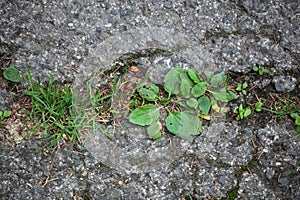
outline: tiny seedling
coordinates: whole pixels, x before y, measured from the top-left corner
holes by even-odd
[[[246,82],[242,83],[244,84],[238,83],[238,84],[236,88],[236,91],[240,92],[244,95],[248,94],[247,93],[246,88],[248,87],[248,83]]]
[[[252,69],[260,75],[260,76],[264,74],[264,73],[268,73],[269,72],[268,69],[266,69],[263,67],[259,65],[258,66],[254,66]]]
[[[11,66],[7,68],[3,71],[3,74],[4,78],[12,82],[19,83],[21,80],[19,70],[12,66]]]
[[[161,110],[165,110],[167,114],[165,121],[165,127],[169,132],[182,138],[187,139],[192,135],[199,135],[202,131],[202,119],[210,119],[209,113],[213,110],[219,112],[222,110],[217,104],[218,101],[223,102],[228,102],[239,97],[234,93],[226,88],[227,80],[227,76],[223,73],[213,74],[210,72],[206,71],[204,77],[200,77],[198,72],[192,69],[185,70],[181,67],[176,67],[169,71],[164,78],[164,91],[159,92],[159,87],[152,83],[144,83],[139,87],[137,88],[137,92],[133,97],[130,106],[135,105],[132,103],[137,101],[142,104],[134,107],[129,116],[129,122],[142,126],[148,126],[147,131],[149,138],[156,139],[162,137],[162,126],[160,116]]]
[[[260,112],[263,110],[262,105],[263,107],[263,103],[262,102],[258,102],[256,103],[255,104],[255,111]]]
[[[291,113],[290,115],[295,121],[294,120],[296,127],[297,134],[299,137],[300,133],[300,116],[296,113]]]
[[[252,112],[251,109],[248,108],[244,109],[242,104],[240,104],[239,107],[234,109],[234,113],[238,115],[237,116],[236,119],[239,120],[244,119],[242,118],[248,117],[251,113]]]
[[[6,118],[10,117],[12,113],[13,112],[6,110],[8,111],[0,111],[0,125],[2,125],[3,120]]]

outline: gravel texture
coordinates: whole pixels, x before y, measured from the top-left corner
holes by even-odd
[[[20,1],[2,0],[0,4],[0,51],[1,61],[10,56],[12,65],[25,73],[27,63],[35,79],[40,77],[43,82],[47,81],[53,72],[56,80],[74,80],[76,87],[81,87],[79,83],[89,80],[94,73],[109,66],[112,62],[124,56],[141,55],[136,60],[138,67],[151,73],[150,80],[156,83],[161,83],[163,75],[174,66],[192,67],[201,70],[224,71],[231,70],[238,73],[247,73],[257,64],[264,66],[276,75],[272,83],[278,92],[285,92],[291,90],[300,90],[296,87],[299,73],[292,73],[299,71],[300,39],[300,7],[298,2],[281,0],[263,1],[248,0],[242,1],[210,0],[196,1],[190,0],[168,1],[147,0],[127,1],[116,0],[84,1],[71,0],[51,1]],[[4,140],[0,142],[0,199],[190,199],[227,199],[235,193],[236,199],[300,199],[299,139],[293,137],[295,130],[291,128],[289,123],[280,124],[269,122],[264,124],[251,118],[243,122],[214,121],[204,129],[203,134],[183,148],[177,147],[175,154],[169,151],[158,153],[153,161],[149,155],[147,161],[152,161],[150,168],[138,167],[142,161],[135,158],[127,160],[131,155],[151,149],[157,152],[159,144],[152,146],[138,137],[127,138],[129,142],[127,147],[118,151],[134,149],[130,154],[103,154],[103,143],[88,144],[86,149],[61,148],[50,152],[46,155],[36,153],[42,140],[32,139],[16,144]],[[10,109],[16,94],[0,84],[0,110]],[[133,133],[142,134],[145,130],[134,126],[127,126],[120,134]],[[10,133],[0,128],[1,138]],[[149,56],[150,51],[163,50],[155,55]],[[27,83],[21,82],[20,88]]]

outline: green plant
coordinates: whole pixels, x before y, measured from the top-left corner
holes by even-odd
[[[255,104],[255,111],[260,112],[261,112],[263,108],[262,109],[263,103],[262,102],[258,102],[256,103]]]
[[[244,109],[242,104],[240,104],[239,107],[234,109],[234,113],[238,115],[237,116],[236,119],[239,120],[244,119],[242,118],[248,117],[251,113],[252,112],[251,109],[248,108]]]
[[[298,113],[299,113],[299,100],[296,98],[283,98],[277,97],[277,99],[273,106],[270,108],[263,107],[263,103],[259,101],[254,104],[247,104],[249,105],[253,107],[254,107],[255,111],[260,112],[263,110],[274,114],[279,118],[282,119],[283,117],[288,115],[294,119],[294,122],[296,126],[296,130],[299,135],[300,131],[300,117]]]
[[[290,115],[295,121],[294,120],[296,127],[297,135],[299,135],[300,133],[300,116],[296,113],[291,113]]]
[[[248,83],[246,82],[242,83],[244,84],[238,83],[238,84],[236,88],[236,91],[238,91],[242,93],[244,95],[248,94],[247,93],[246,88],[248,87]]]
[[[26,120],[31,122],[32,126],[26,126],[30,131],[30,136],[39,131],[43,131],[48,142],[43,148],[45,150],[56,146],[61,141],[70,143],[72,145],[80,139],[77,131],[94,128],[99,128],[95,121],[97,116],[93,111],[89,111],[93,104],[99,96],[95,95],[91,96],[91,99],[84,99],[80,96],[83,95],[78,91],[74,94],[69,83],[64,84],[55,82],[52,75],[47,85],[43,86],[40,81],[34,82],[30,72],[27,68],[27,76],[29,83],[29,87],[25,90],[24,94],[30,97],[31,101],[31,109]],[[87,83],[88,94],[91,87],[89,83]]]
[[[3,73],[4,78],[12,82],[19,83],[21,81],[20,76],[19,70],[12,66],[11,66],[7,68],[6,68]]]
[[[212,109],[220,113],[222,109],[219,107],[217,102],[228,102],[239,97],[234,93],[226,88],[227,80],[227,76],[223,73],[213,74],[207,70],[204,74],[204,77],[200,77],[198,73],[192,69],[185,70],[181,67],[176,67],[169,71],[164,78],[164,84],[163,91],[160,91],[159,87],[152,83],[147,82],[140,85],[137,89],[137,94],[134,95],[129,105],[133,108],[129,116],[129,122],[142,126],[149,126],[147,130],[148,136],[153,139],[156,139],[162,137],[162,125],[160,121],[160,115],[162,109],[168,114],[165,120],[165,126],[169,132],[182,138],[187,139],[192,135],[199,135],[202,131],[202,118],[209,119],[209,114]]]
[[[2,125],[3,120],[6,118],[10,117],[12,113],[13,112],[6,110],[8,111],[0,111],[0,125]]]
[[[237,188],[235,188],[233,189],[229,191],[228,190],[227,196],[228,200],[233,200],[237,198],[238,196],[238,190],[240,189]]]
[[[264,73],[268,73],[269,72],[268,69],[266,69],[263,67],[259,65],[258,66],[254,66],[252,69],[256,72],[258,72],[259,75],[263,75]]]
[[[77,133],[73,123],[74,122],[72,108],[72,92],[69,84],[64,85],[55,83],[51,75],[50,80],[45,88],[40,82],[40,80],[35,84],[30,73],[27,68],[27,74],[29,82],[29,87],[24,93],[31,98],[31,109],[29,119],[36,124],[30,130],[35,132],[39,131],[41,126],[44,130],[45,136],[49,139],[50,143],[49,147],[53,147],[62,139],[68,140],[73,143],[77,138]]]

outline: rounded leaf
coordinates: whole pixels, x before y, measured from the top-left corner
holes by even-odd
[[[206,82],[201,82],[199,83],[193,87],[191,92],[193,96],[197,97],[201,96],[207,91]]]
[[[14,67],[10,66],[12,67],[8,67],[3,73],[4,78],[12,82],[16,82],[17,83],[21,81],[20,76],[19,70]]]
[[[147,129],[147,133],[150,139],[158,139],[162,137],[162,133],[161,132],[162,126],[160,122],[158,121],[156,121],[152,123]]]
[[[187,101],[187,105],[192,108],[196,108],[198,104],[198,101],[194,98],[189,98]]]
[[[183,68],[181,67],[178,67],[174,68],[167,73],[164,79],[164,89],[170,94],[179,94],[180,92],[180,85],[181,83],[180,74],[184,72]]]
[[[199,100],[198,98],[199,108],[202,113],[203,114],[205,115],[209,113],[211,107],[211,103],[210,99],[206,96],[203,96],[199,98]]]
[[[158,108],[151,104],[147,104],[137,108],[130,113],[129,117],[129,121],[132,123],[142,126],[149,125],[153,123],[155,121],[157,121],[160,113],[159,112],[160,108]]]
[[[200,134],[201,130],[202,130],[201,123],[197,115],[186,111],[182,111],[184,112],[178,112],[170,113],[168,117],[166,119],[166,126],[169,131],[174,134],[184,139],[188,139],[191,135],[196,135]]]

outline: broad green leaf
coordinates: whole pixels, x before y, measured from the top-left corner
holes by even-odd
[[[150,101],[154,101],[157,97],[157,94],[152,91],[152,90],[145,88],[140,88],[137,90],[141,97],[146,100]]]
[[[212,76],[212,72],[207,70],[205,70],[204,73],[205,75],[207,80],[210,80]]]
[[[184,98],[188,98],[190,95],[190,91],[191,93],[192,86],[188,80],[186,79],[184,75],[179,76],[181,77],[181,82],[180,86],[181,94]]]
[[[244,112],[243,116],[246,117],[250,115],[251,113],[251,109],[246,109]]]
[[[198,99],[199,108],[202,113],[203,114],[205,115],[209,113],[211,107],[211,103],[210,99],[206,96],[203,96]]]
[[[200,78],[198,73],[193,69],[188,68],[190,69],[187,70],[188,76],[189,74],[190,79],[194,81],[194,83],[199,83],[204,81]]]
[[[12,82],[20,83],[19,82],[21,81],[20,76],[19,70],[14,67],[11,66],[4,70],[3,74],[4,78]]]
[[[228,102],[227,98],[226,95],[227,97],[226,89],[224,88],[221,89],[213,91],[209,91],[214,97],[217,101],[226,102]]]
[[[137,108],[130,113],[129,117],[129,121],[132,123],[142,126],[149,125],[153,123],[155,121],[157,121],[160,113],[160,108],[158,108],[151,104],[147,104]]]
[[[158,139],[162,137],[162,133],[161,132],[162,126],[160,122],[158,121],[156,121],[152,123],[147,129],[147,133],[150,139]]]
[[[150,101],[154,101],[157,97],[158,95],[159,89],[155,84],[151,83],[148,83],[146,84],[140,88],[137,89],[137,91],[143,99]]]
[[[230,101],[238,98],[238,95],[237,95],[233,92],[229,90],[226,90],[226,102],[229,102]]]
[[[210,80],[210,82],[211,86],[216,87],[222,86],[222,85],[226,84],[227,78],[227,76],[223,73],[220,73],[213,75]]]
[[[192,88],[191,94],[196,97],[200,97],[201,96],[207,91],[206,82],[201,82],[199,83]]]
[[[5,118],[10,116],[12,112],[10,111],[4,111],[3,116]]]
[[[180,87],[181,81],[180,74],[184,73],[183,68],[181,67],[177,67],[175,68],[174,68],[167,73],[164,79],[164,87],[166,91],[170,94],[179,94],[180,92]]]
[[[168,117],[166,119],[166,126],[169,131],[174,134],[184,139],[188,139],[191,135],[196,135],[200,134],[201,130],[202,130],[201,123],[197,115],[185,111],[183,112],[178,112],[170,113]]]
[[[0,117],[2,117],[3,113],[4,112],[0,111]]]
[[[187,105],[192,108],[196,108],[198,104],[198,101],[194,98],[189,98],[187,101]]]
[[[298,125],[300,125],[300,116],[297,116],[295,120],[295,124]]]
[[[172,112],[174,113],[169,113],[169,114],[166,119],[166,126],[169,131],[174,134],[178,134],[181,123],[180,124],[181,120],[181,116],[180,112]]]
[[[242,86],[243,89],[246,89],[248,87],[248,83],[246,82],[244,82]]]

